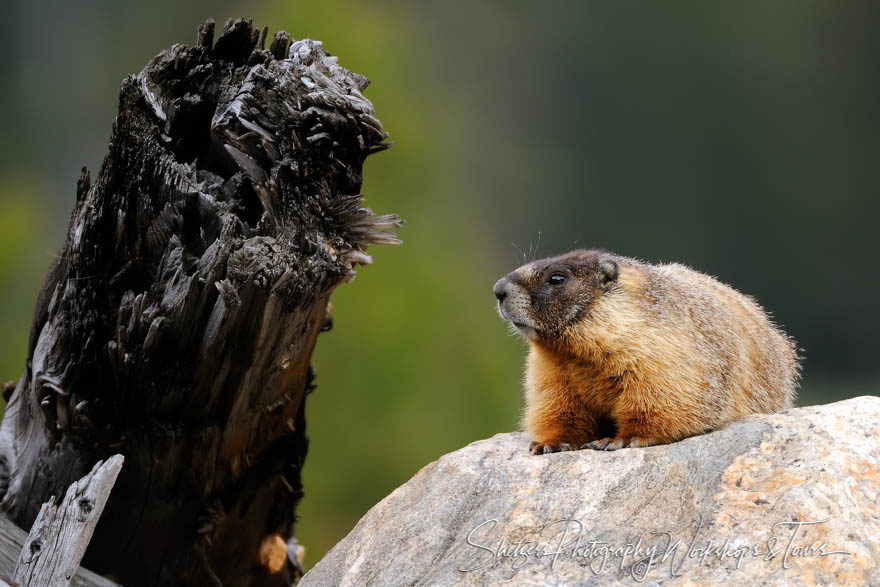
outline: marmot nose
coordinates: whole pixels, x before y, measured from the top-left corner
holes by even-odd
[[[493,288],[494,295],[495,295],[499,303],[503,302],[507,295],[507,285],[509,281],[505,276],[496,282]]]

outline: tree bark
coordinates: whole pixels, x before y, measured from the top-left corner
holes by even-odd
[[[294,560],[274,572],[261,563],[260,546],[268,536],[293,537],[296,504],[302,496],[300,473],[307,449],[304,410],[306,393],[314,386],[310,358],[318,334],[328,323],[328,301],[333,288],[353,277],[355,265],[373,261],[364,251],[369,243],[399,243],[388,230],[401,225],[396,216],[376,216],[361,206],[362,163],[369,154],[387,148],[386,134],[363,94],[367,79],[344,69],[314,40],[291,42],[282,30],[265,50],[266,29],[256,30],[248,20],[229,21],[215,44],[213,21],[201,25],[196,46],[175,45],[153,58],[139,74],[124,80],[108,152],[93,186],[84,168],[67,237],[39,295],[30,337],[27,363],[0,426],[0,505],[20,527],[30,527],[43,502],[86,474],[97,461],[120,452],[126,461],[82,564],[127,585],[180,584],[276,585],[289,583],[299,572]]]

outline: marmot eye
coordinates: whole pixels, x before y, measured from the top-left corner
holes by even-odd
[[[548,283],[552,285],[559,285],[565,282],[566,278],[563,274],[553,274],[548,278]]]

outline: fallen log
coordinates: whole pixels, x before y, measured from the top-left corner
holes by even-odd
[[[15,525],[6,517],[0,513],[0,587],[4,587],[10,582],[22,549],[29,533]],[[118,587],[118,584],[103,577],[81,566],[75,573],[70,584],[76,587]]]
[[[53,498],[43,505],[38,516],[25,541],[12,576],[13,582],[21,587],[48,585],[55,587],[66,587],[74,579],[102,512],[124,461],[122,455],[115,455],[105,462],[99,461],[87,475],[70,486],[60,504],[56,505]]]

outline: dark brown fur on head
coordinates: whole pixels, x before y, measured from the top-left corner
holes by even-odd
[[[523,266],[503,277],[495,284],[494,291],[499,304],[499,313],[527,338],[536,342],[551,343],[558,339],[570,326],[577,323],[585,316],[598,298],[611,292],[617,284],[619,266],[616,256],[601,250],[576,250],[560,256],[538,260]]]

